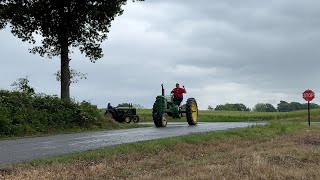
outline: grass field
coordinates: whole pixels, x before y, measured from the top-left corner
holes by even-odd
[[[307,122],[307,111],[280,112],[271,112],[273,113],[265,112],[250,112],[228,111],[219,111],[199,110],[199,121],[202,122],[237,122],[260,121],[267,121],[276,120],[280,121],[299,122]],[[152,110],[148,109],[138,109],[137,113],[140,117],[140,121],[145,122],[152,121]],[[311,121],[320,122],[320,109],[315,109],[311,111]],[[169,121],[186,121],[185,117],[179,119],[169,119]]]
[[[106,148],[63,156],[34,161],[31,163],[8,167],[0,171],[0,179],[233,179],[316,179],[320,177],[319,167],[320,161],[320,126],[316,125],[309,128],[304,125],[298,124],[287,124],[274,123],[264,126],[253,126],[248,128],[226,131],[215,132],[204,134],[197,134],[174,138],[170,138],[131,144],[121,145],[111,148]]]

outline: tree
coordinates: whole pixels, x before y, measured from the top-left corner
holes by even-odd
[[[277,107],[278,111],[281,112],[285,112],[301,110],[307,110],[308,108],[308,103],[300,104],[302,103],[297,102],[293,102],[289,103],[285,101],[280,101],[280,102]],[[314,103],[310,103],[310,109],[316,109],[320,107],[319,105]]]
[[[290,105],[290,110],[292,111],[303,110],[304,109],[304,105],[298,102],[292,102],[288,105]]]
[[[145,107],[139,104],[133,104],[132,106],[137,109],[145,109]]]
[[[117,107],[131,107],[133,105],[130,103],[121,103],[120,105],[119,103]]]
[[[29,94],[32,94],[30,95],[35,94],[34,88],[33,88],[29,85],[29,81],[28,76],[24,78],[19,78],[14,82],[10,85],[17,91],[23,92]]]
[[[112,22],[116,16],[120,16],[123,12],[122,6],[126,4],[128,0],[40,0],[0,0],[0,29],[4,28],[9,22],[12,34],[16,36],[24,41],[35,44],[36,41],[34,36],[37,34],[42,36],[41,46],[36,46],[29,50],[31,53],[38,54],[43,57],[46,56],[50,58],[60,55],[61,67],[61,98],[70,99],[70,76],[69,63],[71,59],[69,57],[71,47],[78,47],[80,51],[93,62],[99,59],[103,56],[100,45],[107,37]]]
[[[241,104],[235,104],[237,111],[250,111],[250,108],[246,107],[244,104],[240,103]]]
[[[268,103],[266,103],[266,112],[277,112],[277,110],[272,104]]]
[[[255,105],[253,109],[253,111],[258,112],[275,112],[277,111],[275,107],[271,104],[267,103],[259,103]]]
[[[247,108],[244,104],[240,103],[233,104],[227,103],[224,105],[217,105],[215,109],[216,110],[234,111],[250,111],[250,108]]]
[[[132,107],[138,109],[145,109],[142,105],[138,104],[126,103],[121,103],[120,105],[119,103],[117,107]]]
[[[217,105],[215,109],[213,110],[225,110],[224,107],[224,105]]]
[[[266,112],[266,107],[265,103],[260,103],[256,104],[253,108],[253,111],[256,112]]]
[[[279,104],[277,106],[278,111],[281,112],[287,112],[291,111],[291,108],[289,103],[285,101],[283,101],[281,100]]]
[[[79,79],[87,79],[87,73],[82,73],[74,69],[70,69],[69,78],[69,84],[73,83],[77,83],[81,80]],[[57,81],[61,81],[61,71],[59,70],[58,72],[54,74],[56,77],[56,79]]]
[[[314,103],[310,103],[310,109],[318,109],[319,107],[319,105]],[[306,108],[304,109],[307,109],[307,102],[305,105]]]
[[[210,104],[208,107],[208,110],[214,110],[214,109]]]

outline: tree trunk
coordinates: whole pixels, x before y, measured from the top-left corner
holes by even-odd
[[[70,61],[68,55],[68,42],[64,40],[61,44],[61,99],[70,99],[70,78],[69,61]]]

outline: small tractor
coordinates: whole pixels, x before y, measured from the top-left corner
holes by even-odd
[[[123,122],[130,123],[132,120],[134,123],[138,123],[139,121],[139,117],[136,113],[136,108],[133,107],[131,103],[128,107],[114,107],[109,104],[111,103],[108,103],[108,105],[107,109],[105,113],[105,115],[109,112],[112,116],[113,119],[118,122]]]
[[[152,114],[154,123],[156,127],[166,127],[168,119],[168,117],[176,118],[180,118],[183,117],[183,113],[185,113],[185,116],[189,125],[195,125],[197,124],[198,116],[198,107],[195,98],[188,98],[186,104],[179,106],[177,102],[175,102],[172,95],[166,96],[165,95],[163,85],[162,83],[162,95],[157,96],[155,102],[153,106]]]

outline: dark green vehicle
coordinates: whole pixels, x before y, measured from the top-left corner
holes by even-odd
[[[139,121],[139,117],[136,112],[136,108],[135,108],[131,105],[130,105],[127,107],[114,107],[109,104],[111,103],[108,103],[108,107],[105,113],[105,116],[108,113],[110,113],[115,121],[119,122],[123,122],[130,123],[132,120],[134,123],[138,123]]]
[[[181,118],[184,113],[186,118],[186,119],[189,125],[196,125],[198,120],[198,107],[195,98],[188,98],[186,104],[179,106],[175,101],[174,103],[173,98],[171,95],[167,96],[165,96],[163,85],[161,85],[162,87],[162,95],[157,96],[154,104],[153,107],[152,115],[154,123],[156,127],[164,127],[167,125],[168,117],[177,118]]]

